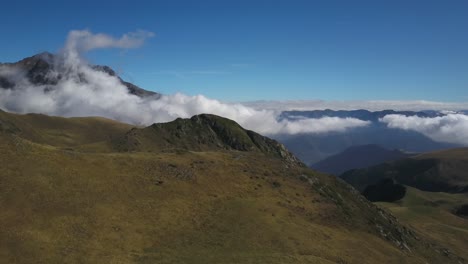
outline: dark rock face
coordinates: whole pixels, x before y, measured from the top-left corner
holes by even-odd
[[[26,75],[30,82],[37,85],[56,85],[61,78],[61,75],[53,76],[49,73],[54,69],[54,62],[55,58],[53,54],[47,53],[42,53],[22,60],[18,63],[19,67],[26,71]]]
[[[387,178],[382,180],[376,184],[367,186],[362,194],[371,202],[393,202],[402,199],[406,193],[406,189],[403,185],[395,183],[392,179]]]
[[[0,76],[0,88],[6,89],[10,89],[14,87],[16,85],[13,82],[6,77],[4,76]]]
[[[115,71],[111,68],[107,66],[98,65],[94,65],[90,67],[94,68],[92,69],[99,71],[104,72],[110,75],[111,76],[116,76],[116,75]]]
[[[53,86],[58,84],[61,79],[66,77],[72,70],[62,66],[61,57],[47,52],[44,52],[24,59],[15,63],[10,63],[0,64],[5,69],[20,71],[25,74],[25,76],[29,82],[35,85],[46,85],[45,91],[51,90]],[[140,97],[146,97],[151,96],[159,98],[160,94],[150,91],[145,90],[131,83],[125,81],[120,78],[113,69],[107,66],[95,65],[90,65],[91,68],[95,70],[104,72],[114,77],[117,77],[124,86],[126,86],[130,94],[136,95]],[[15,89],[16,84],[16,80],[9,75],[0,73],[0,88],[7,89]],[[86,82],[84,76],[79,72],[74,72],[80,82]]]
[[[107,66],[97,65],[93,65],[92,68],[96,70],[104,72],[110,75],[118,78],[122,84],[126,86],[128,90],[131,94],[136,95],[140,97],[145,97],[154,96],[159,98],[160,94],[150,91],[141,88],[131,83],[125,81],[120,78],[113,69]]]

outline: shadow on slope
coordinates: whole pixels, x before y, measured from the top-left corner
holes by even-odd
[[[375,183],[385,178],[389,178],[393,179],[399,183],[411,186],[425,191],[458,193],[456,192],[468,192],[468,176],[465,171],[468,171],[468,148],[459,148],[418,155],[414,157],[378,165],[363,169],[359,169],[353,170],[343,173],[340,177],[361,191],[367,186]]]
[[[312,168],[323,172],[332,174],[337,176],[348,170],[368,167],[382,163],[405,158],[415,154],[406,153],[399,150],[389,150],[374,144],[368,144],[370,145],[354,146],[350,147],[339,153],[331,156],[310,166],[313,167]]]

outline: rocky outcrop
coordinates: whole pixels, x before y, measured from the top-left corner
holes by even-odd
[[[165,123],[158,123],[142,129],[135,128],[130,131],[123,137],[113,143],[119,151],[159,151],[171,149],[181,149],[191,151],[230,150],[245,151],[254,151],[261,152],[267,155],[281,158],[289,163],[304,166],[302,162],[286,149],[283,145],[276,141],[249,130],[243,128],[235,122],[229,119],[209,114],[201,114],[188,119],[179,118],[171,122]]]

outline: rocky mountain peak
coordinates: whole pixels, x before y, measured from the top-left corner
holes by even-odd
[[[6,63],[0,64],[0,88],[7,89],[17,89],[22,78],[18,77],[18,73],[24,74],[24,75],[31,84],[39,86],[45,86],[44,91],[54,90],[54,88],[62,79],[67,78],[72,75],[77,76],[80,82],[86,82],[86,80],[81,72],[76,68],[70,69],[66,67],[63,67],[63,58],[57,55],[47,52],[43,52],[26,58],[14,63]],[[159,98],[160,94],[143,89],[131,83],[125,81],[120,78],[113,69],[108,66],[96,65],[89,65],[92,69],[106,73],[113,77],[117,77],[123,85],[127,87],[129,93],[142,97],[155,96]]]

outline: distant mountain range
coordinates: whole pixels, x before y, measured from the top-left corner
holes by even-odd
[[[399,150],[389,150],[374,144],[368,144],[370,145],[354,146],[350,147],[339,153],[331,156],[321,161],[311,165],[312,168],[322,172],[333,174],[337,176],[344,172],[352,169],[363,168],[389,161],[391,161],[408,157],[415,154],[403,152]]]
[[[372,112],[367,110],[336,110],[326,110],[302,111],[285,111],[280,115],[280,119],[294,120],[306,118],[321,118],[326,117],[355,118],[371,122],[368,126],[350,129],[344,132],[317,133],[289,135],[274,135],[274,138],[282,142],[306,164],[312,165],[329,157],[337,154],[352,146],[369,145],[378,145],[387,149],[398,149],[405,152],[416,153],[426,152],[450,148],[461,147],[462,145],[440,142],[436,142],[424,135],[415,131],[390,128],[384,123],[379,122],[379,118],[392,114],[423,117],[431,118],[445,115],[445,113],[430,110],[414,112],[412,111],[399,111],[389,110]],[[458,111],[463,114],[468,111]]]
[[[408,116],[429,117],[443,116],[444,114],[439,111],[428,110],[422,111],[396,111],[392,110],[374,111],[374,112],[362,109],[360,110],[334,110],[326,109],[324,110],[298,111],[285,111],[280,114],[280,119],[287,119],[310,118],[335,117],[344,118],[354,118],[366,121],[378,122],[379,118],[383,118],[384,116],[392,114],[396,114]]]

